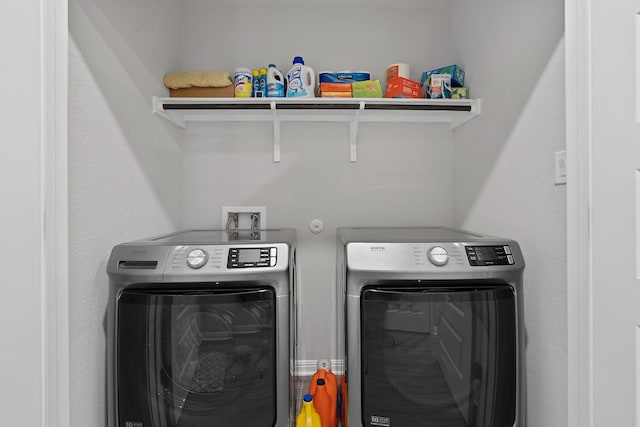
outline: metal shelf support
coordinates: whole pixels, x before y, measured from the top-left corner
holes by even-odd
[[[281,136],[280,121],[278,115],[275,101],[270,103],[273,119],[273,163],[280,163],[280,158]]]
[[[453,129],[467,122],[481,113],[481,99],[454,100],[450,99],[362,98],[176,98],[165,98],[153,96],[151,111],[184,130],[189,122],[239,122],[270,121],[273,125],[273,161],[278,164],[281,159],[281,122],[286,121],[297,121],[312,122],[316,121],[349,122],[350,131],[349,142],[349,154],[351,162],[356,162],[359,126],[360,122],[380,122],[449,123]]]
[[[355,111],[353,116],[350,122],[350,162],[357,162],[357,141],[359,124],[361,112],[365,109],[365,103],[361,101],[360,104],[359,109]]]

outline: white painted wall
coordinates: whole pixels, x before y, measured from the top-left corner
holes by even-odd
[[[418,1],[371,2],[367,7],[360,1],[337,2],[285,1],[238,1],[236,6],[220,6],[221,1],[185,0],[178,65],[184,69],[198,69],[221,68],[233,72],[236,67],[258,68],[274,62],[284,74],[291,68],[293,56],[303,56],[305,63],[317,72],[346,70],[371,72],[374,79],[381,79],[385,83],[387,67],[391,64],[402,62],[411,64],[411,79],[420,80],[421,72],[451,61],[451,32],[448,9],[442,1],[431,2],[427,5]]]
[[[221,205],[266,205],[269,227],[296,227],[299,236],[300,302],[299,357],[304,360],[336,357],[335,318],[335,230],[338,226],[361,225],[399,225],[452,224],[453,214],[451,134],[447,125],[386,124],[364,123],[360,125],[357,163],[349,163],[348,123],[282,123],[282,162],[272,163],[272,125],[268,123],[191,126],[186,133],[184,145],[184,217],[186,227],[219,227]],[[402,5],[368,7],[364,24],[364,8],[342,3],[337,9],[307,2],[301,6],[264,6],[246,5],[221,7],[210,2],[186,1],[180,56],[182,69],[203,69],[220,67],[231,72],[238,66],[257,68],[275,62],[285,74],[293,57],[300,54],[316,70],[367,70],[384,84],[388,65],[403,61],[411,65],[413,79],[419,80],[422,71],[451,62],[449,13],[446,7],[425,8]],[[320,218],[327,226],[321,236],[309,232],[309,221]],[[438,42],[429,43],[436,34]]]
[[[18,0],[0,2],[0,48],[5,64],[14,64],[0,68],[0,79],[10,84],[3,85],[3,94],[8,102],[0,104],[0,139],[0,193],[2,197],[0,212],[0,235],[3,243],[0,247],[0,264],[3,270],[3,296],[0,300],[0,340],[2,347],[0,354],[0,409],[3,425],[18,425],[41,426],[43,414],[44,366],[44,329],[42,307],[44,300],[44,232],[43,133],[43,72],[41,6],[40,2],[23,2]]]
[[[77,0],[70,3],[72,45],[70,68],[70,170],[71,298],[72,426],[104,425],[105,393],[104,327],[107,287],[104,264],[114,243],[184,227],[219,226],[221,205],[267,205],[269,227],[293,226],[299,230],[302,311],[301,358],[312,359],[332,355],[334,345],[325,307],[333,303],[335,227],[342,225],[453,225],[514,238],[521,242],[527,258],[525,303],[528,326],[528,380],[529,426],[566,426],[566,359],[564,187],[553,186],[553,153],[564,146],[562,3],[557,0],[537,2],[485,0],[480,4],[464,0],[455,3],[453,18],[439,1],[430,14],[398,2],[380,9],[343,7],[331,12],[310,2],[291,8],[234,5],[214,8],[207,1],[123,1]],[[444,126],[361,124],[357,164],[348,163],[347,124],[283,124],[282,163],[272,164],[271,128],[269,124],[195,126],[183,133],[150,113],[150,96],[167,94],[160,81],[165,72],[188,69],[254,67],[274,62],[285,72],[293,56],[301,54],[316,71],[346,69],[368,70],[381,80],[389,63],[410,62],[414,80],[424,69],[456,62],[465,67],[473,97],[483,97],[483,115],[450,134]],[[308,222],[316,217],[326,222],[325,233],[315,236],[308,231]],[[273,28],[288,28],[286,34]]]
[[[185,222],[188,227],[219,227],[221,223],[220,210],[221,205],[266,205],[269,228],[292,227],[298,229],[298,251],[300,310],[299,357],[304,360],[336,358],[335,291],[335,235],[337,226],[421,225],[436,224],[452,225],[453,214],[452,173],[452,156],[453,152],[448,125],[364,124],[360,125],[358,163],[349,162],[348,144],[349,128],[347,123],[320,124],[285,123],[282,129],[282,163],[273,163],[270,124],[223,126],[214,129],[210,126],[195,126],[187,134],[184,157],[185,191],[184,196]],[[325,225],[324,233],[315,236],[309,229],[310,220],[321,219]]]
[[[106,381],[105,316],[108,299],[108,281],[105,269],[111,248],[119,242],[174,230],[181,225],[181,201],[182,167],[179,146],[174,138],[172,126],[167,126],[151,113],[151,95],[159,91],[162,70],[170,66],[171,60],[165,49],[173,40],[171,29],[156,26],[179,13],[172,1],[113,2],[69,1],[71,38],[69,72],[69,243],[70,269],[69,300],[71,387],[71,426],[104,426],[106,422]],[[122,13],[125,2],[128,12]]]
[[[520,241],[527,264],[525,271],[525,317],[527,333],[527,427],[562,427],[567,425],[567,344],[566,221],[565,186],[554,186],[554,152],[565,149],[563,1],[545,0],[536,2],[487,0],[480,3],[472,1],[457,2],[455,15],[459,28],[458,56],[464,63],[473,97],[482,97],[483,109],[480,119],[468,123],[455,134],[455,210],[458,223],[464,228],[510,237]]]

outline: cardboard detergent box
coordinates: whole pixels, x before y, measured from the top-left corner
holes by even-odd
[[[352,83],[353,95],[354,98],[383,98],[381,84],[379,80],[366,80],[368,81],[356,82]]]
[[[402,77],[397,77],[388,81],[386,87],[386,98],[422,98],[421,87],[419,83]]]
[[[464,87],[465,71],[456,64],[444,67],[423,72],[421,79],[420,85],[423,86],[426,84],[430,76],[434,74],[449,74],[451,77],[451,87]]]
[[[365,71],[351,72],[353,71],[327,72],[319,72],[318,77],[319,83],[353,83],[353,82],[370,80],[370,73]]]
[[[229,97],[234,98],[234,85],[232,84],[225,87],[194,87],[175,89],[169,89],[170,97],[213,97],[211,98]]]
[[[422,92],[425,98],[430,98],[434,99],[443,98],[451,98],[451,76],[448,74],[431,74],[426,83],[422,88]]]
[[[469,88],[465,87],[452,87],[451,90],[451,99],[469,99]]]
[[[319,96],[324,97],[352,97],[352,88],[351,83],[332,83],[322,82],[319,86]]]
[[[336,92],[329,91],[325,91],[320,94],[321,97],[330,98],[351,98],[352,96],[352,92],[350,91],[347,92],[343,91],[334,91]]]

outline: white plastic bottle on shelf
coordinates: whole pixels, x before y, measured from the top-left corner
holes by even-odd
[[[266,97],[285,97],[285,90],[284,77],[282,73],[278,70],[274,64],[269,64],[267,71],[267,77],[266,84],[267,82]]]
[[[311,67],[304,65],[304,61],[302,57],[296,56],[293,61],[293,66],[286,75],[287,84],[286,97],[315,97],[315,75],[314,71]]]
[[[245,67],[238,67],[235,72],[234,77],[234,96],[240,98],[250,98],[252,94],[252,71]]]

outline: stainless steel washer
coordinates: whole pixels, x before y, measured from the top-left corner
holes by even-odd
[[[338,273],[339,335],[338,351],[345,363],[345,377],[342,382],[343,424],[352,427],[459,427],[524,427],[525,417],[523,282],[524,260],[518,243],[512,240],[447,228],[339,228],[338,233]]]
[[[238,240],[234,232],[210,230],[191,230],[118,245],[112,251],[107,270],[110,280],[110,303],[108,313],[108,394],[110,427],[230,427],[245,426],[260,427],[289,427],[294,406],[293,371],[295,360],[295,270],[296,232],[292,229],[263,230],[246,240]]]

